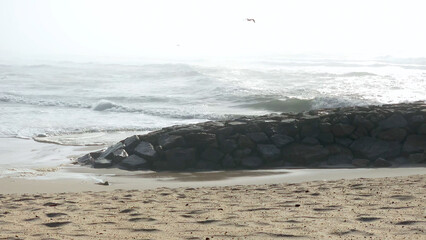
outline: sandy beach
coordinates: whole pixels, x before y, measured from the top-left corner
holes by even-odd
[[[426,227],[425,203],[426,193],[425,186],[426,174],[412,176],[383,178],[363,178],[347,180],[314,181],[301,183],[266,184],[256,185],[240,185],[217,187],[202,187],[160,188],[145,190],[120,190],[93,192],[34,194],[0,194],[0,238],[11,239],[177,239],[329,239],[424,239]]]

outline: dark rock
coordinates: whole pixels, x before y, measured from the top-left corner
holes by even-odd
[[[217,136],[220,136],[225,138],[233,134],[234,132],[234,131],[233,127],[231,127],[227,126],[229,127],[224,127],[217,130],[216,133]]]
[[[295,143],[292,144],[283,148],[283,157],[287,160],[293,162],[298,165],[306,165],[315,162],[319,162],[327,159],[328,155],[328,150],[326,149],[321,145],[314,145],[314,146]]]
[[[357,126],[361,126],[368,130],[370,130],[374,128],[374,123],[362,116],[358,115],[356,115],[354,119],[353,124]]]
[[[407,135],[407,131],[405,129],[401,128],[391,128],[393,129],[388,129],[381,132],[377,135],[380,139],[388,141],[396,141],[400,142],[404,140]]]
[[[122,161],[124,159],[128,157],[128,156],[127,152],[123,149],[117,149],[119,150],[114,151],[112,155],[111,159],[113,162],[113,164],[115,164]]]
[[[260,158],[255,156],[248,156],[250,157],[246,157],[241,160],[241,164],[243,167],[250,168],[257,168],[261,166],[262,166],[263,162],[264,161]]]
[[[165,153],[168,164],[168,167],[173,170],[182,170],[188,167],[193,166],[196,160],[196,152],[194,148],[176,148],[168,150]]]
[[[331,124],[327,122],[322,122],[324,123],[320,123],[319,126],[320,132],[325,133],[331,133]]]
[[[103,158],[98,158],[94,160],[93,165],[94,168],[107,168],[112,166],[113,164],[112,160]]]
[[[136,135],[132,135],[134,136],[129,137],[124,140],[125,149],[127,153],[133,153],[134,148],[139,144],[140,140],[138,136]]]
[[[248,136],[244,135],[240,135],[238,139],[238,146],[241,148],[252,148],[256,145],[254,143]]]
[[[282,148],[282,147],[291,143],[294,142],[294,138],[291,137],[286,135],[280,134],[275,134],[271,136],[272,143],[273,142],[278,148]]]
[[[340,155],[338,154],[347,155],[351,155],[352,157],[352,153],[350,149],[344,146],[336,144],[334,144],[326,146],[327,150],[328,150],[330,155]]]
[[[379,158],[377,159],[373,162],[373,166],[376,167],[388,167],[392,166],[392,163],[383,158]]]
[[[185,146],[185,141],[183,137],[182,136],[172,135],[163,135],[159,137],[158,142],[159,145],[162,146],[162,149],[165,150],[178,147],[182,147]]]
[[[424,116],[422,115],[415,115],[410,118],[410,122],[415,124],[418,123],[424,123],[426,120]]]
[[[334,135],[334,136],[339,137],[349,136],[355,129],[355,127],[351,125],[347,124],[338,123],[332,126],[332,131]]]
[[[406,127],[408,123],[404,117],[399,113],[395,113],[388,118],[379,122],[379,128],[383,129],[383,130],[387,129],[396,128],[402,128]]]
[[[136,155],[130,155],[130,156],[121,161],[119,165],[129,170],[146,169],[150,168],[149,167],[149,162],[145,159]]]
[[[101,154],[99,157],[99,158],[103,158],[110,159],[113,157],[113,153],[117,150],[119,149],[123,149],[124,148],[124,144],[120,142],[118,142],[118,143],[109,147],[103,152]]]
[[[426,135],[426,123],[424,123],[419,127],[418,132],[418,134],[421,134]]]
[[[424,153],[414,153],[409,155],[409,161],[412,163],[421,163],[426,161],[426,154]]]
[[[216,135],[211,133],[199,132],[201,133],[192,133],[184,136],[186,141],[189,146],[202,147],[209,146],[217,144],[216,137]]]
[[[225,169],[229,169],[234,168],[237,166],[234,159],[233,158],[233,157],[228,154],[222,159],[222,165]]]
[[[369,135],[368,131],[365,127],[361,126],[358,126],[355,131],[351,134],[351,138],[356,139],[360,138],[361,137],[367,136]]]
[[[382,158],[395,157],[399,155],[401,147],[398,142],[390,142],[376,139],[369,137],[363,137],[356,140],[351,144],[350,148],[355,156],[372,160],[382,157]]]
[[[237,144],[235,140],[233,139],[226,139],[220,142],[220,144],[221,150],[225,153],[229,153],[233,151],[237,148]]]
[[[214,162],[218,162],[223,158],[224,154],[223,152],[216,148],[212,147],[207,147],[209,148],[205,149],[201,155],[201,158],[207,161]]]
[[[269,140],[266,134],[262,132],[251,132],[246,134],[253,142],[258,143],[265,143],[269,141]]]
[[[342,145],[346,147],[349,147],[353,142],[353,140],[348,138],[335,138],[335,142],[338,144]]]
[[[94,159],[91,154],[92,153],[89,153],[77,159],[77,162],[82,165],[92,165],[94,163]]]
[[[220,165],[219,164],[215,162],[202,160],[197,162],[195,168],[201,170],[216,170],[220,169]]]
[[[352,163],[353,156],[351,155],[341,154],[338,154],[334,155],[330,155],[327,160],[327,164],[331,165],[348,164]]]
[[[156,157],[157,153],[152,144],[148,142],[142,141],[136,146],[136,147],[133,152],[141,157],[149,160],[157,158]]]
[[[257,147],[258,152],[259,152],[263,159],[267,161],[274,160],[278,159],[280,157],[281,153],[280,151],[275,145],[271,144],[258,144]]]
[[[318,136],[320,132],[319,125],[318,123],[314,123],[310,124],[302,125],[300,134],[301,134],[302,139],[304,137],[316,137]]]
[[[369,165],[370,161],[371,160],[365,159],[355,158],[357,159],[353,159],[352,161],[352,165],[354,165],[356,167],[367,167]]]
[[[426,135],[409,135],[405,141],[404,145],[403,146],[403,151],[409,153],[426,152]]]
[[[202,126],[192,125],[184,125],[182,126],[176,126],[172,127],[171,131],[168,132],[169,135],[184,135],[193,134],[197,134],[203,131],[203,130]]]
[[[320,143],[321,142],[317,141],[319,140],[313,137],[305,137],[301,142],[305,144],[312,145],[316,145]]]
[[[245,148],[243,149],[238,149],[233,153],[234,157],[239,158],[240,158],[250,155],[252,151],[250,148]]]
[[[319,140],[321,144],[325,144],[324,145],[333,143],[334,141],[334,135],[330,132],[321,132],[318,137]]]

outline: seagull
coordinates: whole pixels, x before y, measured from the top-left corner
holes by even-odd
[[[249,21],[253,21],[251,22],[255,23],[255,19],[251,19],[247,18],[246,20]]]

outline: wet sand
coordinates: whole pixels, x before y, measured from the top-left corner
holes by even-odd
[[[385,178],[368,178],[344,180],[314,181],[299,183],[240,185],[217,187],[202,187],[160,188],[144,190],[122,190],[90,192],[40,194],[0,194],[0,238],[21,239],[21,238],[78,239],[273,239],[424,239],[426,228],[426,174],[410,176]]]

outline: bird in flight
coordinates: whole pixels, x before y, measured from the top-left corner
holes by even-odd
[[[249,21],[253,21],[251,22],[255,23],[255,19],[246,18],[248,19],[245,20]]]

